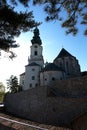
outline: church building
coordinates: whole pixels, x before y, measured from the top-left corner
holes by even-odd
[[[20,85],[21,85],[23,90],[27,90],[38,86],[42,86],[46,85],[49,86],[55,82],[55,80],[60,80],[70,78],[76,77],[80,76],[80,66],[77,59],[75,58],[77,57],[72,56],[68,51],[63,48],[62,49],[58,55],[54,60],[53,63],[48,63],[44,64],[43,52],[43,48],[42,43],[39,32],[39,29],[36,27],[34,30],[34,35],[31,41],[32,44],[30,48],[30,57],[28,59],[28,65],[25,66],[25,72],[20,75]]]

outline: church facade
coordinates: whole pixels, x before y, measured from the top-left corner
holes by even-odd
[[[20,75],[20,85],[21,85],[23,90],[27,90],[38,86],[42,86],[46,85],[48,86],[52,85],[55,81],[56,80],[60,80],[70,78],[76,77],[80,76],[80,66],[77,59],[75,58],[77,57],[72,56],[68,51],[63,48],[62,49],[58,55],[54,60],[53,63],[48,63],[44,64],[43,52],[43,48],[42,43],[39,32],[39,29],[36,27],[34,30],[34,35],[31,41],[32,44],[30,48],[30,57],[28,59],[28,65],[25,66],[25,71],[24,73]]]

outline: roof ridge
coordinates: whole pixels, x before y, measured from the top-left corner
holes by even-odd
[[[75,57],[69,53],[66,49],[62,48],[58,55],[55,59],[59,58],[68,57]]]

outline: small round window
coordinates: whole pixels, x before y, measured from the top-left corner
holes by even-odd
[[[37,46],[34,47],[37,48]]]

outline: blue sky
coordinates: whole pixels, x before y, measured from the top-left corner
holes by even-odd
[[[42,40],[43,50],[44,61],[52,62],[56,57],[59,53],[63,46],[65,49],[79,60],[79,63],[81,67],[81,71],[83,71],[87,70],[87,62],[86,58],[87,54],[87,37],[83,35],[83,31],[86,26],[84,26],[78,25],[79,29],[79,33],[76,36],[68,35],[65,34],[65,29],[61,27],[61,25],[60,23],[56,21],[46,23],[44,19],[46,15],[47,14],[43,13],[42,7],[36,6],[38,7],[34,7],[34,11],[35,19],[40,22],[44,22],[37,28],[39,28],[41,40]],[[0,60],[0,82],[2,82],[6,83],[6,79],[9,79],[11,75],[14,75],[19,77],[19,75],[25,71],[25,65],[28,64],[28,57],[30,54],[30,50],[31,40],[33,36],[33,32],[26,32],[28,33],[23,33],[19,36],[21,37],[16,38],[17,41],[20,45],[20,47],[16,49],[12,50],[17,54],[17,58],[16,58],[12,61],[8,59],[6,54],[3,53],[3,54]],[[20,8],[22,7],[21,5]]]
[[[36,21],[37,20],[42,20],[43,22],[43,24],[39,27],[41,39],[42,39],[44,51],[43,53],[46,60],[48,60],[48,62],[53,61],[53,60],[58,54],[62,48],[62,47],[66,49],[68,51],[78,59],[81,66],[81,69],[82,71],[87,70],[87,60],[86,62],[85,58],[87,54],[87,46],[86,42],[87,40],[87,36],[84,36],[83,34],[83,30],[87,27],[85,26],[78,25],[79,29],[79,33],[76,36],[68,35],[65,34],[65,29],[61,27],[61,24],[57,21],[50,22],[46,23],[44,19],[46,15],[43,11],[38,5],[36,9],[34,6],[34,12]]]

